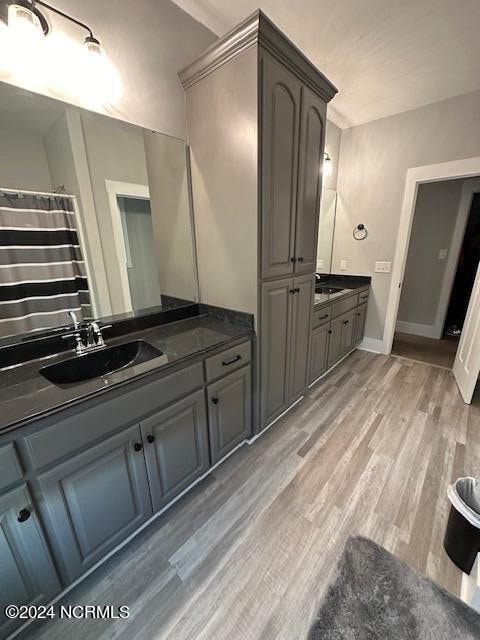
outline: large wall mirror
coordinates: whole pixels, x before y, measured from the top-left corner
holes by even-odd
[[[322,190],[321,198],[319,224],[317,252],[317,258],[316,273],[328,275],[331,273],[332,265],[333,244],[334,236],[337,201],[337,192],[332,189],[324,187]]]
[[[122,317],[187,305],[197,301],[197,278],[190,194],[187,149],[183,141],[111,118],[81,109],[2,83],[0,88],[0,339],[10,343],[14,335],[31,337],[69,324],[68,310],[74,310],[81,319]]]

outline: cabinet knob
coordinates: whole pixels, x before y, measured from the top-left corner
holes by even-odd
[[[343,321],[344,326],[345,325],[349,324],[349,320],[344,320],[346,321]]]
[[[297,262],[296,261],[296,258],[295,257],[291,257],[290,261],[293,263]]]
[[[134,450],[137,452],[141,451],[143,447],[143,444],[138,442],[134,444]]]
[[[304,257],[300,257],[296,260],[298,260],[298,262],[303,263],[304,261]]]
[[[217,399],[219,398],[213,397],[211,400],[213,404],[216,404],[214,405],[218,404],[219,400]]]
[[[299,293],[300,292],[300,288],[296,287],[295,290],[296,293]]]
[[[332,330],[330,328],[328,331],[328,334],[332,334]]]
[[[288,291],[292,294],[296,293],[295,292],[295,289],[293,288]]]
[[[150,444],[154,442],[155,440],[155,436],[153,434],[149,434],[147,437],[147,442]]]
[[[22,523],[23,522],[27,521],[30,517],[31,513],[29,509],[25,508],[21,510],[20,511],[17,520]]]

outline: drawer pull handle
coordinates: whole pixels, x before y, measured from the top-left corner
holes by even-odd
[[[321,320],[325,319],[329,317],[329,314],[324,314],[326,315],[321,316],[320,315],[318,319]]]
[[[368,295],[365,295],[361,296],[361,299],[367,299],[368,297]]]
[[[218,404],[219,400],[217,399],[219,398],[213,397],[211,400],[213,404],[216,404],[214,405]]]
[[[155,436],[153,434],[149,434],[147,437],[147,441],[150,445],[151,444],[155,441]]]
[[[134,450],[137,452],[141,451],[143,447],[142,443],[137,442],[137,443],[134,444]]]
[[[232,359],[224,361],[222,363],[223,366],[228,366],[242,359],[242,356],[238,354],[239,355],[234,356]]]
[[[21,510],[20,511],[18,517],[18,522],[20,522],[22,523],[26,521],[30,518],[31,513],[29,509],[25,508]]]

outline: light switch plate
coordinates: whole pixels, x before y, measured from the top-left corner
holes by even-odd
[[[391,262],[387,261],[379,261],[375,262],[375,272],[380,273],[390,273],[391,271]]]
[[[448,254],[448,250],[446,249],[440,249],[438,257],[439,260],[443,260],[447,259]]]
[[[340,260],[340,270],[347,270],[347,260]]]

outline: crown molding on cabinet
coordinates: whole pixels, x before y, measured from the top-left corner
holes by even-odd
[[[198,59],[178,73],[182,85],[185,90],[199,81],[236,56],[255,44],[261,46],[278,59],[307,85],[327,102],[331,100],[337,92],[336,88],[273,23],[261,10],[258,10],[208,48]]]

